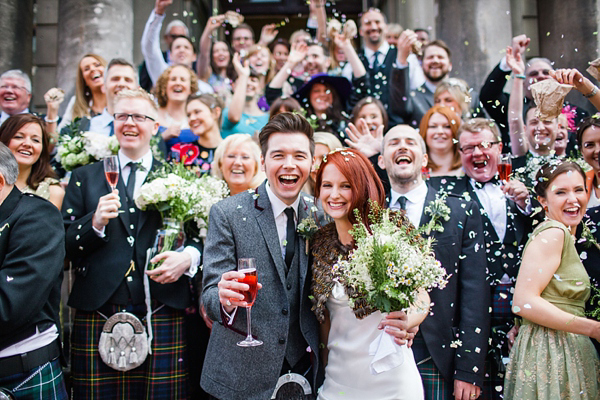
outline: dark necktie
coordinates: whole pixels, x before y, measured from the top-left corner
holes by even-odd
[[[400,205],[400,209],[402,210],[406,210],[406,206],[407,198],[404,196],[400,196],[398,199],[397,203]]]
[[[490,183],[495,185],[499,183],[498,176],[496,175],[488,181],[486,182],[473,181],[476,188],[481,189],[485,186],[486,183]]]
[[[111,121],[108,126],[110,126],[110,131],[109,136],[113,136],[114,134],[114,121]]]
[[[286,240],[285,250],[286,252],[285,257],[285,261],[289,271],[294,256],[295,248],[296,230],[294,218],[294,212],[293,208],[289,207],[283,210],[287,217]]]
[[[378,56],[380,53],[379,51],[375,51],[374,56],[374,60],[372,66],[372,70],[375,74],[376,73],[379,71],[379,67]]]
[[[126,192],[128,199],[128,201],[133,202],[134,200],[134,196],[133,198],[136,179],[136,172],[140,164],[135,162],[131,161],[126,165],[130,166],[130,170],[126,188]]]

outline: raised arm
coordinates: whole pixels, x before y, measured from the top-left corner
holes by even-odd
[[[281,89],[289,77],[292,71],[306,56],[308,48],[305,42],[297,42],[291,49],[290,53],[286,62],[284,65],[274,77],[271,81],[268,86],[273,89]]]
[[[237,80],[235,82],[235,89],[229,107],[227,118],[233,125],[237,124],[240,120],[244,109],[247,85],[250,74],[249,60],[244,60],[244,65],[241,65],[239,53],[236,53],[233,58],[232,62],[238,76]]]
[[[561,228],[549,228],[539,233],[528,246],[523,256],[516,283],[513,301],[513,312],[518,315],[537,324],[554,329],[588,336],[600,340],[600,322],[571,314],[562,310],[540,296],[542,292],[553,278],[560,264],[561,260],[565,234]]]
[[[525,67],[521,54],[517,51],[515,52],[512,47],[507,47],[506,52],[506,61],[513,73],[513,84],[509,100],[508,113],[508,120],[511,150],[513,156],[522,156],[526,154],[529,146],[525,136],[525,127],[523,119],[523,86]]]
[[[316,40],[321,43],[325,45],[327,44],[327,34],[326,29],[327,21],[326,17],[325,0],[310,0],[309,3],[309,19],[314,17],[317,22],[317,27]]]
[[[155,6],[145,26],[141,41],[141,49],[149,75],[154,85],[160,75],[168,66],[163,57],[160,47],[160,32],[165,16],[165,11],[168,5],[172,4],[173,0],[156,0]]]
[[[198,75],[203,81],[207,81],[212,73],[210,65],[210,61],[212,56],[211,51],[211,43],[214,32],[222,25],[225,20],[225,15],[217,15],[209,18],[201,37],[198,54],[197,71]]]
[[[600,92],[597,86],[592,83],[589,79],[585,77],[576,69],[561,69],[554,71],[550,71],[550,75],[558,82],[562,84],[566,84],[574,86],[576,90],[580,92],[593,104],[596,109],[600,111]]]
[[[272,23],[273,24],[268,24],[263,26],[261,30],[261,33],[260,38],[258,44],[262,46],[268,46],[275,39],[279,32],[276,28],[276,24]]]

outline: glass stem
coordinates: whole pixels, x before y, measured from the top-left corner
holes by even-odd
[[[247,306],[249,307],[246,307],[247,313],[247,336],[246,341],[252,341],[253,339],[251,331],[251,306]]]

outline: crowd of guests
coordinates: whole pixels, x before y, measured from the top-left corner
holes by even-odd
[[[46,116],[29,113],[32,89],[29,74],[15,69],[0,74],[0,394],[17,399],[115,398],[216,399],[316,398],[321,399],[596,399],[600,397],[600,323],[588,314],[600,308],[592,299],[600,280],[600,231],[595,227],[600,218],[600,94],[597,86],[576,69],[553,69],[553,61],[543,58],[524,59],[530,38],[516,36],[477,94],[463,80],[449,76],[452,70],[451,48],[424,29],[408,30],[389,22],[379,9],[366,9],[357,22],[328,19],[324,0],[310,1],[308,27],[283,38],[274,24],[263,26],[258,42],[252,29],[237,12],[210,17],[196,47],[185,24],[175,20],[165,28],[166,53],[160,49],[160,31],[171,0],[157,0],[141,37],[144,62],[138,69],[126,60],[89,53],[79,59],[74,95],[59,116],[65,93],[56,87],[46,93]],[[360,302],[353,288],[334,274],[333,264],[349,255],[355,244],[351,233],[358,209],[364,221],[374,205],[395,209],[405,227],[426,227],[439,203],[443,203],[442,229],[422,233],[433,240],[435,256],[449,274],[447,287],[418,294],[421,307],[384,314]],[[163,163],[182,163],[225,181],[231,196],[212,207],[206,238],[188,237],[182,249],[147,258],[162,220],[158,211],[140,211],[133,200],[149,174]],[[60,137],[75,130],[95,132],[118,140],[119,179],[113,191],[106,181],[102,161],[65,172],[56,156]],[[559,117],[542,119],[532,98],[530,86],[546,78],[572,86],[591,102],[588,109],[564,103]],[[252,332],[264,345],[246,349],[236,345],[247,333],[244,274],[237,271],[237,259],[256,258],[260,291],[253,307]],[[148,355],[137,345],[125,355],[120,341],[102,347],[107,327],[130,316],[143,328],[123,333],[126,342],[143,333],[148,336]],[[375,361],[372,346],[382,331],[394,340],[389,354],[398,354],[403,362]],[[310,241],[300,237],[297,225],[312,217],[320,228]],[[64,267],[74,275],[73,286],[61,305],[61,285]],[[513,174],[498,179],[501,156],[509,152]],[[65,304],[76,310],[71,327]],[[149,262],[163,262],[153,270],[143,269]],[[355,35],[361,36],[363,48],[355,48]],[[503,92],[509,74],[511,92]],[[157,142],[162,158],[151,149]]]

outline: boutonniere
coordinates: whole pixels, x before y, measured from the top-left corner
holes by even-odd
[[[430,202],[424,209],[425,214],[431,217],[429,223],[420,229],[423,232],[428,235],[433,231],[443,232],[444,230],[441,220],[448,221],[450,220],[451,209],[446,205],[445,200],[448,194],[444,193],[437,193],[434,201]]]
[[[600,251],[600,246],[597,241],[593,234],[597,229],[595,225],[591,220],[586,220],[582,225],[582,230],[580,240],[579,238],[578,243],[581,243],[587,248],[594,246]]]
[[[300,236],[305,239],[305,251],[308,255],[309,247],[309,241],[314,235],[318,231],[319,227],[315,219],[309,216],[300,221],[297,226],[297,231]]]

